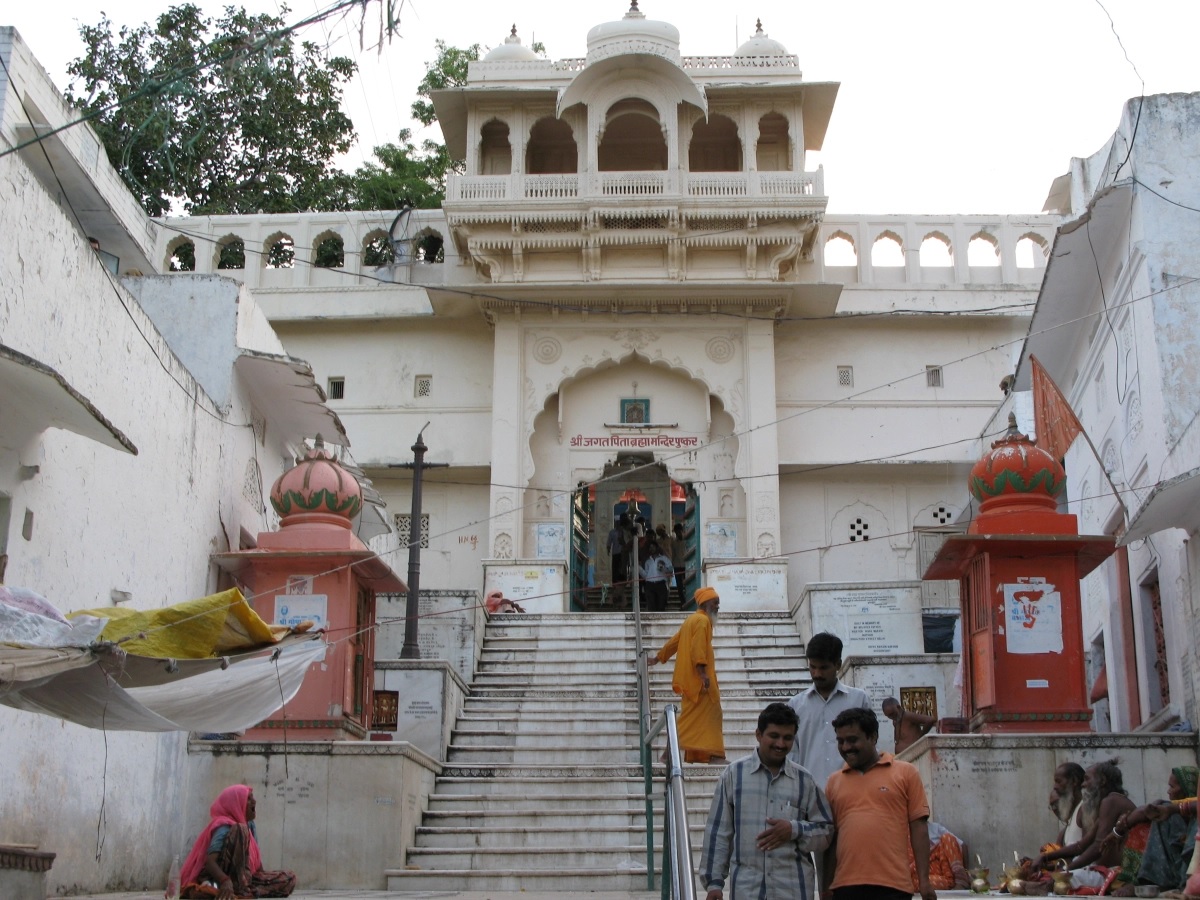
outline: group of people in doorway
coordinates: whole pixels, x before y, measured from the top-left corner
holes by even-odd
[[[643,517],[621,513],[606,539],[606,551],[610,558],[612,598],[614,605],[623,605],[633,582],[638,582],[645,610],[653,612],[666,611],[672,585],[676,588],[681,607],[685,603],[686,549],[682,524],[676,523],[671,534],[662,522],[655,528]],[[637,573],[632,571],[636,555]]]

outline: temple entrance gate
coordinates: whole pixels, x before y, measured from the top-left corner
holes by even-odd
[[[571,543],[570,560],[571,610],[576,611],[605,607],[613,582],[611,559],[607,549],[607,538],[621,513],[627,512],[631,518],[644,516],[651,530],[664,523],[674,539],[674,524],[683,525],[685,556],[684,596],[690,605],[692,593],[699,586],[700,560],[698,496],[692,486],[672,481],[664,464],[654,462],[652,454],[619,453],[615,462],[606,465],[601,479],[595,484],[580,487],[573,495],[571,509]],[[672,600],[678,593],[672,588]]]

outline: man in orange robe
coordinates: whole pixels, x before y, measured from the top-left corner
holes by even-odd
[[[696,591],[694,597],[697,608],[656,655],[647,660],[648,665],[663,664],[675,656],[675,664],[672,683],[673,690],[682,697],[681,712],[678,722],[679,738],[685,762],[726,764],[723,736],[723,718],[713,650],[713,628],[719,612],[719,596],[713,587],[703,587]]]

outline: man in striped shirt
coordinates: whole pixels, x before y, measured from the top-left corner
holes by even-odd
[[[700,873],[709,900],[811,900],[817,897],[811,853],[825,850],[833,833],[832,817],[824,794],[807,770],[788,758],[798,727],[797,715],[786,703],[771,703],[759,716],[756,732],[758,750],[728,766],[719,779],[706,826]],[[724,893],[728,877],[730,891]]]

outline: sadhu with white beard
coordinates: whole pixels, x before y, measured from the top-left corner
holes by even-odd
[[[1066,762],[1059,765],[1054,772],[1050,803],[1051,810],[1063,826],[1053,846],[1043,846],[1042,851],[1058,849],[1081,840],[1094,821],[1096,803],[1089,804],[1085,802],[1082,789],[1086,771],[1076,762]]]
[[[719,597],[715,589],[703,586],[693,594],[698,609],[688,617],[673,637],[669,639],[656,656],[648,657],[647,664],[651,666],[676,658],[672,682],[673,690],[682,697],[681,711],[678,723],[679,739],[685,762],[723,764],[727,762],[723,739],[723,717],[713,649],[713,629],[719,613]]]

